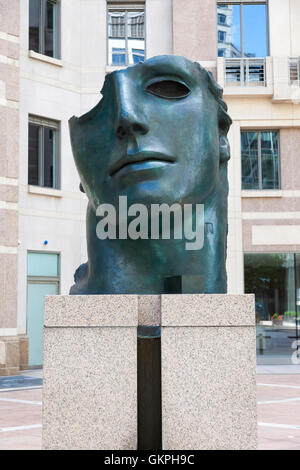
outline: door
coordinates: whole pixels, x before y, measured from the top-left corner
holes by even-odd
[[[29,366],[41,366],[43,362],[43,335],[44,313],[44,299],[45,295],[54,295],[58,294],[58,285],[54,282],[45,283],[33,282],[29,282],[27,290],[27,334],[29,338]]]

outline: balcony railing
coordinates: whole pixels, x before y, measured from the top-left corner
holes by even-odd
[[[289,84],[292,85],[299,85],[300,87],[300,57],[290,57],[288,61],[289,67]]]
[[[256,86],[266,86],[266,72],[265,74],[266,67],[265,58],[225,58],[224,64],[225,86],[239,86],[243,87]]]

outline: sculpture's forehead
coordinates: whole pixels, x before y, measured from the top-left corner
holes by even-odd
[[[105,82],[113,80],[117,82],[119,78],[126,79],[133,79],[137,81],[141,81],[161,76],[176,76],[185,80],[191,84],[199,84],[203,79],[203,73],[201,73],[201,69],[196,64],[181,56],[164,55],[166,56],[159,56],[151,58],[144,62],[141,62],[133,66],[130,66],[125,69],[115,71],[107,75]]]

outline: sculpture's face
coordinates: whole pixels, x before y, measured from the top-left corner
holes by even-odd
[[[128,197],[128,204],[141,203],[148,205],[152,203],[203,203],[208,195],[215,187],[219,164],[218,104],[208,89],[205,75],[191,62],[179,56],[160,56],[124,70],[114,72],[107,76],[102,92],[103,98],[94,109],[80,118],[73,118],[70,123],[73,152],[83,187],[95,210],[99,204],[108,203],[118,206],[118,199],[120,195]]]

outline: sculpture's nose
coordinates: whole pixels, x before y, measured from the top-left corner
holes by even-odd
[[[135,137],[139,135],[145,135],[149,130],[149,128],[143,105],[137,96],[137,87],[135,82],[121,72],[121,73],[116,74],[115,80],[116,104],[115,133],[120,140],[131,136]]]

